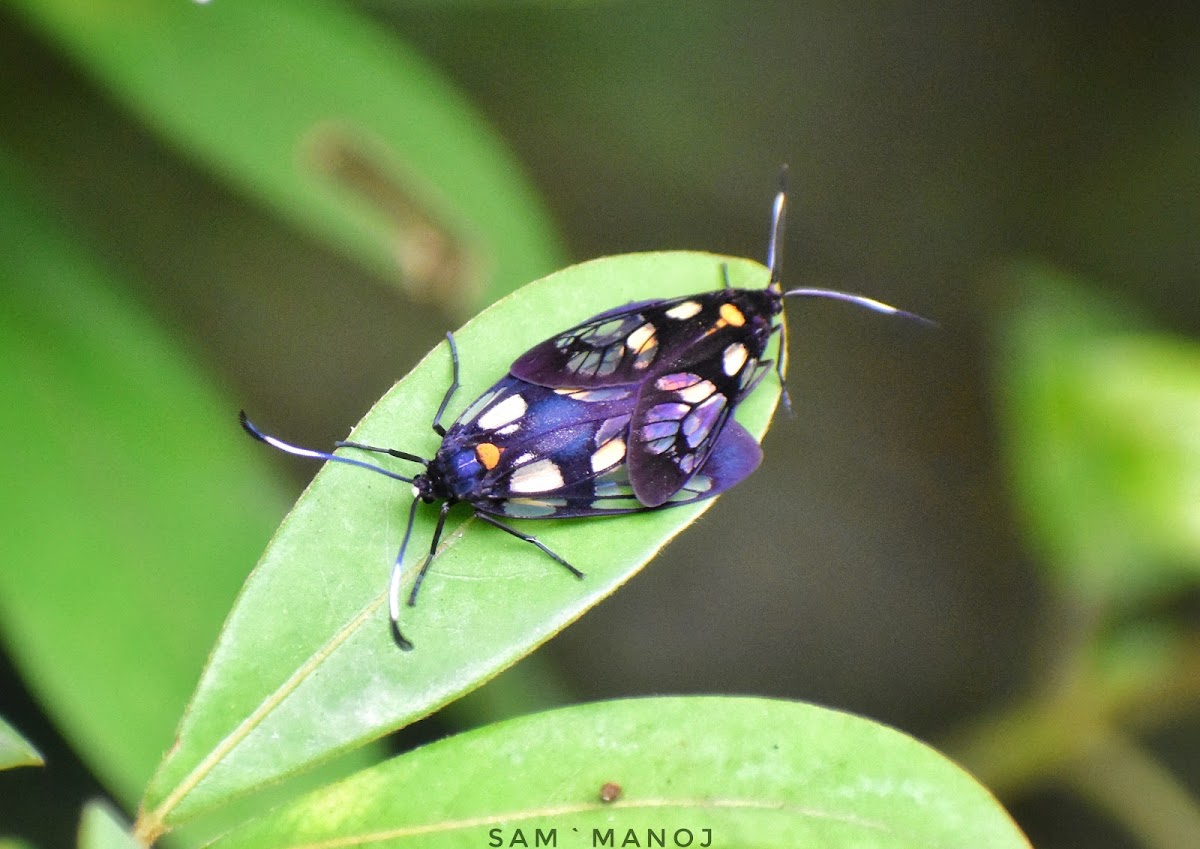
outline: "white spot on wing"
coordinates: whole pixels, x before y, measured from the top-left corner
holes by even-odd
[[[655,329],[652,324],[647,323],[642,325],[628,335],[626,342],[626,346],[632,351],[639,351],[645,346],[653,341],[655,336]]]
[[[514,492],[527,493],[545,492],[563,487],[564,483],[561,471],[556,463],[548,459],[543,459],[518,468],[514,471],[509,480],[509,489]]]
[[[555,507],[546,500],[540,500],[518,498],[506,500],[503,509],[505,514],[517,518],[542,518],[550,516],[556,512]]]
[[[594,452],[591,458],[592,471],[598,474],[618,464],[624,459],[626,452],[626,444],[622,438],[614,438],[604,444]]]
[[[716,388],[714,384],[707,380],[702,380],[692,385],[677,391],[678,397],[687,404],[697,404],[707,398],[715,392]]]
[[[699,376],[688,372],[681,372],[664,375],[655,381],[655,387],[664,391],[676,391],[695,384],[702,380]]]
[[[700,303],[688,300],[666,311],[665,315],[670,318],[678,320],[684,320],[692,317],[701,311],[702,307]]]
[[[744,345],[740,343],[733,343],[726,348],[723,354],[723,367],[724,371],[727,376],[732,376],[738,373],[745,364],[748,358],[748,352]]]
[[[494,430],[509,424],[520,418],[527,411],[527,404],[520,394],[510,396],[484,412],[475,424],[483,430]]]

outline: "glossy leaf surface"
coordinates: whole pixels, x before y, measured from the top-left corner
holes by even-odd
[[[143,806],[150,820],[169,824],[420,718],[507,668],[618,587],[712,502],[626,517],[520,523],[588,574],[578,582],[537,549],[455,511],[416,609],[406,609],[403,626],[417,649],[401,653],[390,640],[385,601],[387,574],[400,542],[411,494],[409,486],[359,469],[337,466],[322,470],[288,516],[242,591],[183,724],[178,744],[153,780]],[[631,300],[698,292],[719,286],[724,262],[735,285],[765,286],[767,270],[757,263],[696,253],[674,252],[611,257],[575,266],[530,285],[498,303],[456,333],[462,361],[462,388],[448,412],[453,417],[503,374],[514,358],[543,337],[605,308]],[[440,441],[428,426],[450,378],[449,351],[443,343],[384,396],[352,433],[355,440],[431,456]],[[764,432],[777,398],[777,383],[769,378],[739,410],[739,420],[758,437]],[[420,509],[412,549],[417,552],[430,540],[437,508]],[[286,438],[278,423],[258,422],[264,429]],[[397,468],[413,471],[412,464],[395,461]]]
[[[578,846],[638,846],[671,845],[846,849],[1028,849],[1029,844],[996,800],[967,774],[937,752],[899,732],[855,716],[806,704],[747,698],[647,698],[589,704],[508,721],[436,743],[373,768],[274,813],[216,843],[217,849],[283,849],[300,846],[443,847],[538,845]],[[621,788],[615,802],[600,801],[604,786]]]

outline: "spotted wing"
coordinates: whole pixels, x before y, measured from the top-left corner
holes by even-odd
[[[510,370],[514,376],[538,385],[592,387],[615,386],[641,382],[660,363],[671,359],[703,336],[707,327],[715,318],[717,306],[709,302],[713,293],[697,296],[635,303],[601,313],[533,347],[515,361]]]
[[[619,514],[653,509],[639,501],[629,478],[627,459],[630,423],[637,398],[637,386],[613,387],[588,390],[539,387],[509,375],[479,397],[448,430],[434,464],[453,497],[469,503],[480,512],[517,518],[557,518]],[[739,427],[723,456],[714,456],[700,472],[691,476],[664,504],[687,503],[717,494],[748,475],[758,463],[757,443]]]
[[[636,400],[637,386],[555,389],[531,384],[509,375],[480,396],[447,431],[429,473],[444,485],[447,495],[489,514],[527,517],[592,515],[601,512],[628,512],[629,505],[623,504],[606,511],[594,507],[595,480],[624,463],[629,423]]]
[[[714,497],[734,486],[755,470],[762,461],[762,451],[756,440],[737,421],[731,421],[718,435],[715,446],[704,465],[665,501],[657,506],[644,505],[637,497],[630,479],[628,463],[620,462],[601,474],[586,480],[578,480],[557,490],[507,497],[496,510],[487,509],[483,511],[514,518],[564,518],[628,514],[682,505]]]
[[[631,421],[628,458],[630,479],[639,501],[649,506],[656,506],[669,501],[714,454],[723,433],[738,424],[731,418],[735,407],[757,383],[765,368],[745,340],[714,334],[688,351],[692,359],[656,370],[640,389]]]

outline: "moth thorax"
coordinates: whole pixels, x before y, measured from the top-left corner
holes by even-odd
[[[434,482],[429,475],[425,473],[420,473],[413,478],[412,490],[414,498],[418,498],[426,503],[431,503],[438,499]]]

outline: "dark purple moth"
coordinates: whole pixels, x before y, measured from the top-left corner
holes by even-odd
[[[768,252],[769,282],[764,289],[723,288],[691,296],[639,302],[603,312],[531,348],[513,363],[510,374],[538,386],[590,388],[636,386],[639,390],[631,418],[628,454],[629,476],[638,501],[649,507],[663,506],[716,451],[725,428],[738,426],[732,416],[737,406],[761,381],[773,362],[764,358],[770,339],[779,332],[781,350],[784,344],[783,306],[785,297],[800,296],[834,298],[882,312],[925,320],[867,297],[825,289],[801,288],[784,291],[780,276],[780,257],[787,196],[782,185],[774,203]],[[775,366],[787,406],[781,355]]]
[[[393,636],[402,649],[413,647],[400,631],[402,567],[419,503],[441,502],[437,527],[407,599],[411,607],[433,560],[450,510],[459,502],[470,507],[477,518],[538,547],[579,579],[584,574],[534,537],[506,524],[504,520],[610,516],[666,508],[710,498],[736,485],[758,467],[763,457],[758,443],[732,416],[738,405],[769,373],[773,361],[764,357],[771,338],[778,332],[782,349],[784,297],[795,296],[829,297],[854,303],[885,313],[911,315],[866,297],[822,289],[783,290],[778,272],[786,199],[782,186],[774,203],[768,254],[769,282],[765,289],[723,288],[691,296],[638,302],[603,312],[531,348],[513,363],[510,373],[474,400],[448,429],[440,423],[459,385],[459,362],[454,339],[448,334],[454,375],[431,424],[442,440],[433,458],[352,442],[339,442],[336,447],[385,454],[424,466],[411,477],[363,460],[295,446],[261,432],[242,415],[242,426],[254,437],[284,452],[366,468],[412,485],[414,496],[403,540],[390,576],[389,605]],[[775,365],[782,386],[782,357]]]
[[[662,505],[649,506],[639,501],[631,484],[626,463],[630,425],[637,397],[637,385],[596,388],[547,388],[507,375],[478,397],[448,429],[439,423],[458,385],[458,356],[453,337],[449,335],[454,377],[432,424],[442,441],[431,460],[403,451],[348,442],[337,442],[337,447],[385,454],[424,465],[424,470],[410,477],[359,459],[295,446],[262,432],[241,414],[242,427],[252,436],[286,453],[357,466],[411,484],[414,495],[403,540],[391,572],[389,607],[394,639],[405,650],[413,646],[400,629],[402,567],[419,503],[442,502],[430,547],[407,599],[412,606],[438,546],[449,510],[460,502],[468,505],[479,519],[536,546],[580,579],[584,574],[535,538],[506,524],[503,519],[534,519],[621,515],[699,501],[719,494],[748,476],[761,463],[761,451],[755,439],[734,421],[717,436],[713,453]]]

